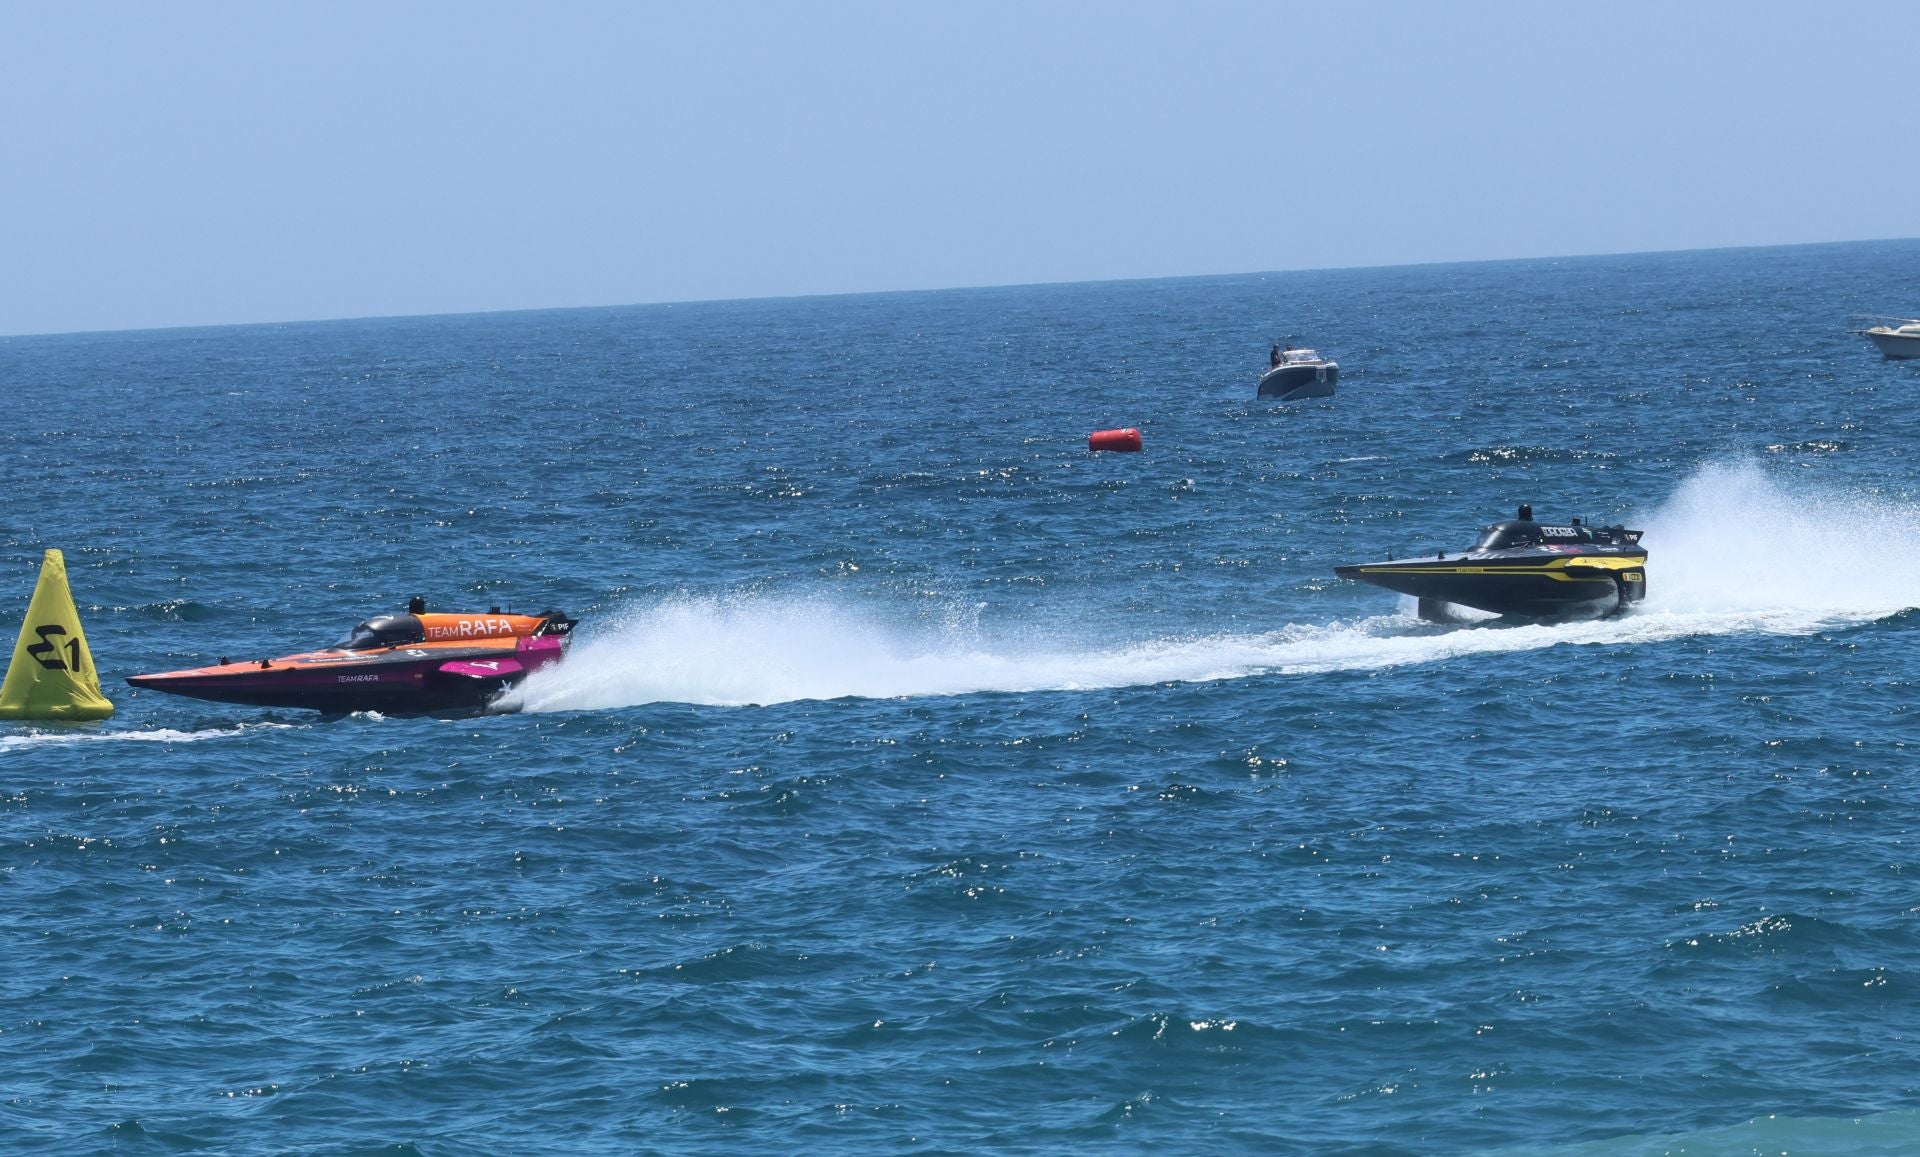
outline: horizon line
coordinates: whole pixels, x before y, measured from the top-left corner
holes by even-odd
[[[1748,244],[1672,249],[1605,251],[1588,253],[1323,266],[1147,276],[994,283],[916,288],[898,288],[658,300],[574,305],[518,306],[490,309],[394,314],[346,314],[322,317],[95,329],[39,331],[0,334],[0,344],[19,339],[77,337],[328,324],[343,322],[394,321],[591,310],[612,310],[754,302],[806,301],[820,299],[1094,285],[1117,285],[1142,282],[1412,268],[1629,257],[1897,243],[1920,241],[1920,237],[1885,237],[1770,244]]]

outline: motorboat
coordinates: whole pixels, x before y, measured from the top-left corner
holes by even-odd
[[[1333,359],[1320,357],[1315,350],[1290,348],[1277,353],[1278,360],[1259,378],[1257,397],[1281,401],[1330,396],[1334,393],[1339,374],[1338,364]]]
[[[505,613],[494,607],[485,613],[428,613],[417,598],[405,614],[379,615],[359,623],[343,639],[326,648],[269,659],[234,662],[223,656],[212,666],[128,677],[131,686],[213,701],[268,707],[309,708],[331,713],[362,711],[402,714],[481,710],[505,689],[561,659],[576,621],[555,610],[536,615]]]
[[[1647,550],[1639,544],[1643,533],[1623,526],[1589,527],[1576,518],[1565,524],[1535,522],[1530,505],[1520,505],[1516,517],[1487,526],[1471,548],[1451,555],[1441,551],[1430,557],[1406,558],[1335,567],[1339,575],[1415,597],[1422,618],[1446,621],[1453,617],[1449,607],[1465,607],[1502,616],[1552,618],[1615,614],[1645,597]]]
[[[1856,328],[1852,331],[1865,337],[1875,345],[1885,358],[1892,360],[1920,359],[1920,319],[1881,317],[1855,318]]]

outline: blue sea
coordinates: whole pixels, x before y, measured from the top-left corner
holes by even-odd
[[[47,547],[59,547],[116,715],[100,724],[0,726],[0,1151],[249,1154],[698,1153],[1867,1154],[1920,1152],[1920,365],[1886,361],[1847,328],[1848,314],[1920,312],[1920,241],[0,339],[0,622],[9,648]],[[319,647],[419,594],[436,609],[566,610],[581,620],[570,657],[479,718],[406,718],[223,706],[130,689],[126,675]],[[1622,617],[1560,624],[1426,624],[1401,596],[1334,577],[1336,564],[1460,547],[1518,505],[1645,530],[1649,597]],[[1343,366],[1335,397],[1282,405],[1253,397],[1271,341],[1314,346]],[[1137,426],[1143,453],[1089,454],[1089,431]]]

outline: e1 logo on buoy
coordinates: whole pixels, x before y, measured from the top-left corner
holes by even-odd
[[[27,647],[25,651],[43,667],[49,670],[71,670],[77,672],[84,669],[80,641],[77,637],[67,637],[64,644],[70,656],[70,661],[63,661],[59,654],[62,644],[51,639],[52,635],[67,636],[66,628],[58,624],[37,626],[34,630],[42,641]]]
[[[1137,428],[1123,428],[1095,431],[1088,436],[1088,447],[1090,451],[1137,452],[1142,451],[1142,438]]]

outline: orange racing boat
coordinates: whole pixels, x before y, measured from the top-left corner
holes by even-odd
[[[492,610],[484,614],[426,613],[423,601],[415,599],[405,614],[375,616],[357,625],[347,637],[327,648],[270,659],[233,662],[224,657],[212,666],[128,677],[131,686],[208,700],[271,707],[311,708],[332,714],[371,710],[391,714],[481,710],[508,687],[562,658],[575,621],[556,611],[524,616]]]

